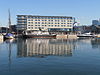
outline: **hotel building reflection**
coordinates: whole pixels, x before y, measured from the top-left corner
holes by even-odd
[[[75,46],[73,42],[73,41],[68,40],[64,40],[50,39],[27,39],[25,40],[19,39],[17,45],[18,43],[18,47],[17,56],[20,57],[29,57],[27,56],[32,57],[37,57],[52,56],[52,55],[55,56],[72,56],[72,53],[75,48]]]

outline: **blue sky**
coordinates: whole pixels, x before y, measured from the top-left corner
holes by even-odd
[[[75,17],[80,24],[81,25],[89,25],[91,24],[93,19],[99,19],[100,17],[100,0],[0,0],[0,25],[5,26],[7,26],[8,22],[8,10],[10,7],[11,14],[12,24],[16,24],[16,15],[24,15],[22,14],[31,15],[42,15],[46,16],[44,15],[48,16],[50,15],[51,16],[71,16]]]

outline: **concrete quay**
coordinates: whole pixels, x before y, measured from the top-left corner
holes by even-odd
[[[0,42],[3,42],[4,38],[2,34],[0,34]]]
[[[59,39],[77,39],[78,38],[77,35],[72,34],[69,34],[65,35],[57,35],[56,38]]]

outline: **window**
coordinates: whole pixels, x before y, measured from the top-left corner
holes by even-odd
[[[30,19],[27,20],[30,21]]]
[[[27,28],[30,29],[30,27]]]
[[[40,27],[43,29],[44,29],[44,27]]]
[[[37,22],[34,23],[37,24]]]
[[[40,24],[40,22],[37,23]]]
[[[37,21],[37,20],[38,19],[34,20]]]

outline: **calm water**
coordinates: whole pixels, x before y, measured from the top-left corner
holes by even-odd
[[[0,75],[100,75],[100,40],[92,39],[85,39],[71,40],[67,40],[49,39],[26,39],[26,40],[19,39],[17,40],[7,40],[2,43],[0,43]]]

